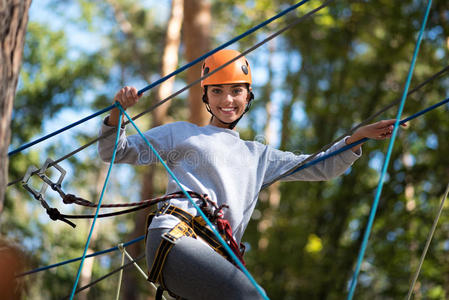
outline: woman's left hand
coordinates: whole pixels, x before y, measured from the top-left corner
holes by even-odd
[[[383,140],[391,137],[396,119],[390,119],[388,120],[383,120],[367,125],[361,127],[356,130],[351,136],[346,139],[346,144],[350,144],[360,140],[364,138],[379,140]],[[359,151],[361,144],[353,147],[352,150],[355,152]],[[407,128],[407,123],[405,123],[400,125]]]

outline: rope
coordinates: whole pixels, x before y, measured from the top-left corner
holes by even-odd
[[[296,18],[295,22],[290,24],[273,34],[268,37],[254,46],[245,51],[240,55],[229,61],[223,65],[211,72],[203,76],[187,85],[186,86],[150,107],[149,109],[145,110],[132,118],[133,121],[152,111],[161,105],[187,90],[191,87],[199,83],[206,78],[212,75],[233,62],[237,60],[241,57],[251,52],[280,34],[294,26],[298,24],[303,20],[311,16],[318,11],[329,5],[329,4],[336,0],[329,0],[323,4],[315,9],[306,14],[301,17]],[[110,130],[102,135],[102,136],[95,139],[90,142],[55,161],[48,166],[51,167],[56,164],[72,156],[99,141],[114,133],[114,130]],[[21,182],[23,178],[8,183],[8,186]],[[122,125],[126,125],[131,122],[127,121]]]
[[[170,194],[154,198],[144,200],[137,202],[124,203],[108,204],[102,204],[100,208],[109,208],[126,207],[146,205],[150,205],[155,204],[159,202],[181,197],[185,196],[181,192],[176,192]],[[72,203],[83,206],[93,208],[98,207],[98,204],[92,202],[82,198],[77,197],[71,194],[68,194],[63,197],[63,202],[66,204],[72,204]],[[200,199],[204,196],[190,190],[189,193],[193,198],[197,198]]]
[[[98,213],[97,218],[102,218],[116,216],[133,212],[146,208],[154,204],[147,204],[145,205],[139,206],[129,209],[109,213],[99,214]],[[65,219],[88,219],[95,218],[95,215],[70,215],[60,214],[61,217]]]
[[[16,275],[16,277],[21,277],[47,270],[67,264],[78,261],[82,259],[82,257],[72,259],[68,260],[54,264],[48,266],[42,267],[32,270]],[[117,246],[111,248],[93,253],[86,256],[86,258],[94,257],[97,256],[112,252],[118,250]],[[125,247],[140,241],[144,240],[144,236],[143,235],[139,237],[123,244]]]
[[[72,293],[70,299],[71,300],[73,299],[76,287],[78,283],[86,254],[88,249],[91,238],[96,221],[99,211],[101,203],[102,202],[105,191],[115,159],[119,138],[120,131],[119,129],[120,125],[117,126],[117,131],[116,138],[111,161],[105,181],[101,194],[99,201],[99,205],[96,210],[95,216],[92,223],[88,238],[86,242],[80,265],[78,269],[76,280],[73,286]],[[119,123],[117,124],[121,124],[122,119],[123,115],[124,114],[120,113],[119,118]]]
[[[145,254],[142,254],[136,258],[136,260],[127,263],[123,266],[122,266],[103,276],[80,288],[77,289],[74,294],[76,294],[86,289],[87,289],[101,281],[109,277],[123,269],[130,267],[134,261],[138,261],[139,261],[145,257]],[[60,300],[65,300],[70,298],[72,296],[67,296],[63,298]]]
[[[437,226],[440,217],[447,197],[449,192],[449,182],[446,188],[446,189],[446,190],[440,204],[439,209],[435,218],[431,229],[427,238],[427,240],[423,251],[420,260],[419,265],[417,269],[409,289],[407,297],[407,300],[410,300],[417,280],[419,275],[426,255]]]
[[[128,253],[123,245],[124,244],[119,244],[118,246],[123,255],[126,255],[128,258],[133,264],[139,272],[144,278],[146,280],[148,279],[148,275],[144,272],[129,253]],[[154,284],[153,282],[149,282],[150,284],[157,293],[157,288]],[[163,295],[161,299],[166,300],[166,299]],[[125,256],[122,256],[122,266],[123,264],[123,257]],[[122,273],[123,269],[121,272]],[[116,299],[118,300],[118,298]]]
[[[276,15],[241,34],[227,42],[214,49],[199,57],[193,61],[187,64],[138,91],[139,96],[140,95],[149,90],[153,88],[172,77],[180,73],[215,53],[231,45],[256,31],[297,8],[310,1],[311,0],[303,0],[293,5],[282,11]],[[43,137],[22,146],[8,153],[8,156],[10,156],[20,152],[28,148],[49,138],[65,131],[80,124],[97,116],[114,108],[116,105],[112,105],[82,119],[56,131]]]
[[[106,207],[113,207],[138,206],[134,208],[126,210],[98,215],[99,218],[115,216],[136,211],[175,197],[185,196],[183,193],[176,193],[157,198],[145,200],[141,202],[103,205],[100,206],[101,208]],[[350,149],[355,146],[370,140],[367,138],[363,138],[363,139],[347,145],[341,148],[321,156],[316,159],[303,163],[299,164],[299,166],[292,169],[289,173],[285,173],[282,177],[286,177],[334,156]],[[61,214],[57,209],[51,208],[47,208],[47,214],[51,209],[53,213],[48,215],[54,220],[62,220],[70,224],[70,222],[66,219],[73,219],[94,218],[94,215],[69,215]],[[400,121],[399,126],[414,119],[432,110],[449,102],[449,98],[448,98],[435,104],[408,117]],[[76,197],[70,194],[63,196],[65,203],[68,198],[75,203],[89,207],[97,207],[98,205],[84,199]],[[201,195],[188,191],[189,195],[193,198],[201,198]],[[75,226],[72,222],[71,226]]]
[[[147,280],[148,276],[147,275],[133,259],[132,257],[126,250],[123,246],[124,245],[120,244],[118,246],[120,251],[125,255],[126,255],[131,262],[133,262],[133,264],[142,276]],[[156,288],[154,284],[152,286]]]
[[[265,293],[245,267],[238,258],[214,227],[210,221],[187,192],[174,174],[147,139],[140,130],[135,124],[126,112],[118,102],[117,105],[121,112],[126,116],[138,133],[142,138],[164,167],[176,183],[181,190],[185,195],[210,228],[213,231],[217,238],[240,269],[247,277],[254,286],[261,296],[265,299],[269,299]]]
[[[316,164],[338,154],[350,149],[355,146],[366,142],[371,139],[364,138],[363,139],[347,145],[341,148],[324,155],[323,155],[316,159],[301,164],[282,176],[282,178],[289,176],[304,169]],[[410,121],[436,108],[445,104],[449,103],[449,97],[429,107],[410,116],[400,121],[399,126]]]
[[[337,141],[348,135],[352,134],[355,130],[364,125],[386,111],[399,103],[401,99],[399,98],[369,117],[362,122],[327,145],[315,153],[313,154],[300,164],[291,170],[287,172],[287,174],[297,168],[311,160],[321,152],[325,151],[333,145]],[[82,146],[69,153],[49,164],[48,168],[51,167],[66,159],[67,159],[113,133],[113,129],[108,132],[105,132],[102,136],[94,139]],[[448,65],[419,84],[406,95],[409,96],[434,80],[441,76],[449,70],[449,65]],[[176,96],[172,95],[155,104],[147,110],[140,113],[132,118],[134,120],[150,112],[159,106]],[[262,188],[262,190],[280,179],[286,175],[282,175],[269,183],[265,184]],[[8,183],[8,187],[22,181],[24,177],[14,180]],[[198,82],[199,81],[195,81],[178,92],[177,95],[186,90]],[[207,75],[201,78],[203,79],[212,74],[205,74]],[[125,125],[129,124],[128,120],[124,124]]]
[[[347,136],[353,133],[359,128],[367,124],[386,111],[400,103],[401,99],[402,98],[398,98],[377,112],[373,114],[357,125],[345,133],[336,138],[335,140],[320,149],[316,152],[312,154],[299,164],[283,174],[274,179],[270,182],[263,185],[261,189],[264,189],[276,182],[289,175],[297,169],[301,168],[301,167],[315,158],[318,154],[327,150],[338,141]],[[448,71],[449,71],[449,65],[448,65],[419,84],[414,88],[407,93],[407,96],[409,96],[421,89],[423,87],[442,75]]]
[[[399,123],[405,102],[407,97],[407,93],[412,77],[413,71],[426,25],[432,2],[432,0],[428,0],[426,11],[422,21],[422,23],[417,41],[415,47],[412,59],[402,97],[400,105],[398,110],[395,124],[387,152],[382,169],[373,205],[372,206],[367,225],[358,257],[356,267],[351,281],[349,293],[347,299],[351,300],[353,297],[357,283],[357,279],[366,249],[368,241],[374,220],[382,189],[383,185],[383,181],[386,173],[396,137],[399,127]]]
[[[8,156],[11,156],[24,150],[30,147],[47,139],[65,131],[76,126],[89,120],[110,110],[115,107],[115,105],[111,105],[111,106],[105,108],[93,114],[73,123],[65,127],[55,131],[47,135],[36,140],[19,147],[17,149],[13,150],[8,153]]]
[[[121,286],[122,282],[123,274],[123,269],[121,269],[119,274],[119,278],[118,283],[116,295],[116,300],[119,300]],[[121,250],[123,250],[123,244],[118,244],[117,248],[118,247],[122,252],[121,261],[121,267],[125,266],[124,265],[125,253]]]

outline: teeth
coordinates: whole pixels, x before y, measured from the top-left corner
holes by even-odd
[[[222,108],[223,111],[229,112],[234,110],[234,108]]]

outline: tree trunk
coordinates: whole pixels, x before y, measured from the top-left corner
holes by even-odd
[[[211,5],[210,1],[202,0],[185,0],[184,13],[183,38],[185,46],[185,59],[190,62],[207,52],[210,48]],[[210,116],[202,102],[202,93],[201,86],[198,84],[190,88],[188,97],[190,112],[190,117],[189,121],[200,126],[208,124]],[[189,83],[199,79],[201,72],[201,64],[199,63],[187,69],[187,80]]]
[[[31,0],[9,0],[0,2],[0,103],[0,214],[3,209],[4,196],[7,184],[8,157],[7,154],[10,141],[10,124],[14,97],[18,80],[19,72],[21,64],[26,30],[28,19],[28,12]]]

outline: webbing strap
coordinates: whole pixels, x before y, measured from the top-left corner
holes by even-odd
[[[169,231],[163,234],[162,237],[161,242],[156,252],[151,269],[148,276],[148,281],[158,283],[165,289],[162,278],[162,269],[165,263],[167,256],[174,244],[183,236],[192,237],[197,238],[192,228],[185,222],[181,221],[174,227]]]

